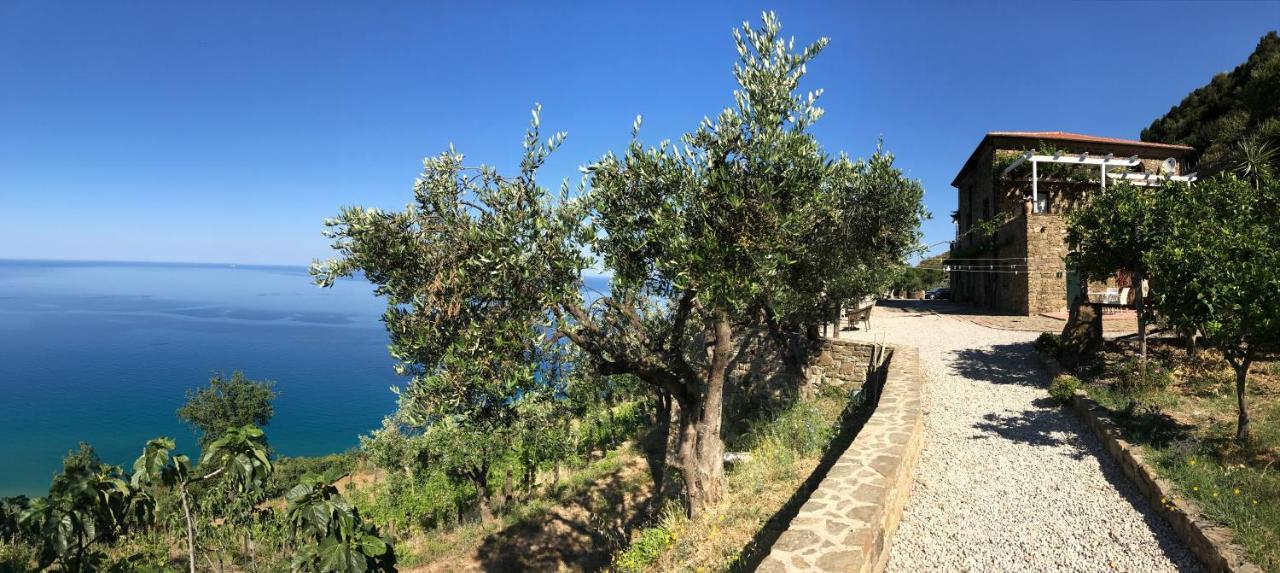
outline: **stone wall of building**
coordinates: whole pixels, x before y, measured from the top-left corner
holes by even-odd
[[[914,468],[923,443],[922,377],[920,373],[918,352],[915,348],[899,347],[891,349],[875,409],[847,449],[843,452],[782,534],[776,540],[758,570],[764,572],[820,571],[861,573],[884,570],[892,541],[911,490]]]
[[[1028,286],[1026,315],[1063,311],[1069,306],[1066,297],[1066,257],[1070,251],[1066,239],[1067,224],[1064,216],[1056,213],[1032,214],[1026,218]]]
[[[952,258],[987,259],[997,267],[1002,260],[1025,264],[1020,274],[994,268],[987,272],[952,272],[950,279],[953,297],[956,301],[1000,312],[1028,315],[1066,310],[1066,254],[1064,214],[1073,209],[1099,188],[1098,181],[1074,183],[1050,180],[1038,182],[1037,195],[1047,202],[1045,213],[1032,213],[1030,198],[1032,194],[1029,172],[1007,180],[998,178],[994,170],[997,156],[1006,157],[1023,152],[1030,143],[1024,140],[996,138],[993,143],[986,139],[954,183],[958,191],[957,225],[960,237],[953,246]],[[1002,216],[1012,219],[997,235],[997,249],[972,254],[977,238],[967,233],[973,225],[987,218]],[[1061,142],[1057,145],[1075,152],[1124,157],[1136,151],[1131,147],[1101,143]],[[1179,152],[1161,149],[1141,150],[1141,172],[1158,173],[1163,160],[1171,155],[1179,157]]]

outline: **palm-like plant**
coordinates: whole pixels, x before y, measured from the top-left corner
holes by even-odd
[[[161,437],[147,442],[142,453],[132,466],[134,471],[131,480],[135,488],[141,489],[150,486],[175,487],[179,494],[185,519],[185,528],[190,572],[195,573],[195,544],[196,532],[195,521],[192,514],[188,487],[192,481],[192,470],[189,458],[183,454],[171,455],[176,443],[171,438]]]
[[[219,438],[210,443],[201,459],[200,468],[204,470],[212,470],[210,476],[221,474],[225,485],[229,487],[223,508],[228,513],[226,522],[244,525],[245,547],[249,555],[253,571],[257,569],[256,549],[249,522],[255,505],[260,499],[259,495],[274,470],[269,458],[265,435],[262,430],[251,425],[228,430]]]
[[[20,521],[21,514],[28,508],[29,500],[23,496],[19,496],[0,499],[0,542],[8,543],[18,538],[21,532]]]
[[[1273,173],[1277,157],[1277,150],[1267,142],[1251,137],[1240,141],[1237,145],[1236,154],[1237,158],[1236,171],[1244,178],[1251,181],[1256,189],[1260,189],[1263,180],[1268,179]]]
[[[286,516],[298,548],[293,561],[293,568],[304,571],[338,573],[395,572],[395,556],[391,545],[380,537],[375,527],[363,523],[358,511],[332,485],[313,478],[291,489],[286,497],[288,503]]]

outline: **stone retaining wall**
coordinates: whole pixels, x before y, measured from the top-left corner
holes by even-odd
[[[762,331],[750,331],[737,340],[738,347],[730,363],[730,376],[733,395],[729,397],[730,402],[750,399],[769,403],[797,386],[796,382],[787,376],[782,358],[774,345]],[[808,362],[804,369],[804,380],[800,387],[807,394],[829,384],[849,388],[860,388],[865,383],[876,345],[864,342],[825,338],[820,340],[810,349]]]
[[[913,473],[923,442],[922,377],[920,373],[918,350],[899,346],[892,349],[875,410],[846,450],[840,456],[816,489],[772,547],[758,570],[765,572],[815,571],[862,572],[882,571],[886,567],[892,540],[913,482]],[[830,344],[832,367],[843,356],[853,364],[858,351],[840,344]],[[843,365],[828,371],[839,377]]]
[[[861,386],[866,380],[869,367],[876,347],[868,343],[833,339],[824,339],[815,359],[807,374],[807,383],[815,388],[826,385],[851,386]]]

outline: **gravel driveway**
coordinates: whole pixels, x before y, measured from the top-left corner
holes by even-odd
[[[920,307],[876,308],[871,331],[844,333],[842,337],[918,346],[926,382],[925,444],[916,472],[916,481],[894,541],[888,567],[889,572],[1080,571],[1202,571],[1201,567],[1168,526],[1145,502],[1082,422],[1047,399],[1047,378],[1034,361],[1030,344],[1038,333],[987,328],[958,318],[931,314]]]

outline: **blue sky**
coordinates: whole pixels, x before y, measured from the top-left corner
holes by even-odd
[[[832,44],[811,67],[806,88],[824,88],[825,117],[814,130],[828,150],[867,156],[881,134],[907,173],[922,180],[934,219],[923,227],[928,244],[951,238],[955,193],[948,183],[984,132],[995,130],[1059,130],[1131,138],[1191,90],[1243,61],[1268,29],[1280,27],[1280,2],[1216,2],[882,3],[632,2],[628,3],[260,2],[58,2],[11,0],[0,4],[0,258],[36,258],[301,264],[328,253],[320,221],[348,203],[397,209],[407,201],[422,158],[454,144],[472,160],[509,168],[518,161],[520,139],[533,103],[542,102],[545,129],[568,131],[569,139],[543,173],[547,185],[577,174],[577,166],[625,145],[634,115],[645,114],[645,139],[675,138],[731,102],[732,28],[772,8],[799,43],[827,35]]]

